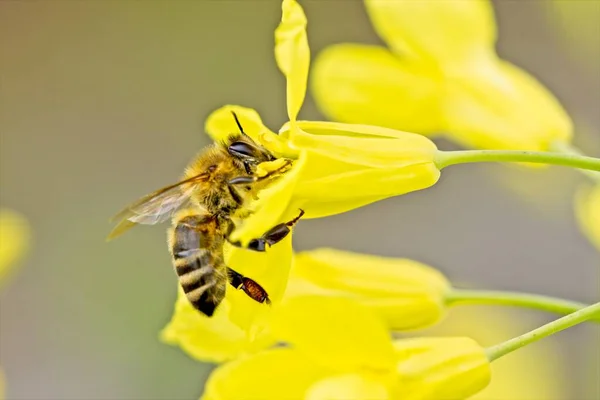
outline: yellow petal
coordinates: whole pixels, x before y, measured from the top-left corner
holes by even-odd
[[[365,375],[355,374],[347,374],[333,376],[316,382],[308,391],[305,398],[307,400],[362,400],[366,399],[373,400],[385,400],[390,398],[386,386],[377,380]]]
[[[349,297],[370,308],[384,319],[391,329],[398,330],[419,328],[437,322],[445,314],[444,297],[449,288],[449,283],[443,275],[434,269],[412,260],[387,258],[326,248],[297,253],[294,259],[293,273],[294,283],[299,278],[310,282],[330,295]],[[296,291],[295,295],[299,294],[297,288],[291,288]]]
[[[593,189],[583,188],[577,193],[576,202],[576,213],[577,219],[582,230],[593,244],[600,250],[600,185],[596,185]]]
[[[30,238],[30,228],[25,218],[21,215],[11,210],[5,209],[0,209],[0,281],[7,276],[15,265],[27,250]]]
[[[441,130],[441,118],[442,76],[431,68],[399,58],[382,47],[350,44],[342,44],[329,47],[318,55],[311,72],[311,89],[316,102],[320,109],[327,117],[341,122],[371,124],[421,133],[435,133]]]
[[[265,289],[272,304],[259,303],[252,299],[241,290],[237,290],[229,285],[226,296],[231,305],[229,319],[253,336],[263,330],[268,322],[272,308],[276,306],[281,300],[286,288],[292,261],[292,237],[290,233],[285,239],[263,252],[257,252],[225,244],[225,260],[227,265],[239,273],[255,281]]]
[[[445,111],[447,124],[446,129],[450,138],[468,147],[477,148],[516,149],[545,151],[549,150],[551,143],[555,141],[569,142],[572,134],[572,123],[565,111],[551,93],[532,77],[520,69],[506,62],[489,63],[484,67],[467,72],[464,76],[454,78],[448,81]]]
[[[287,86],[286,90],[287,98],[287,110],[290,121],[295,121],[304,100],[306,90],[310,60],[310,54],[306,32],[306,27],[307,21],[301,6],[294,0],[284,0],[282,3],[282,17],[281,22],[275,32],[275,55],[277,63],[282,73],[286,76]]]
[[[300,296],[287,299],[274,312],[271,328],[275,337],[290,344],[314,360],[319,364],[330,367],[342,372],[353,372],[362,368],[385,373],[393,368],[394,362],[391,339],[386,329],[380,320],[366,308],[351,300],[342,298],[314,296]]]
[[[212,317],[207,317],[193,308],[183,293],[179,290],[174,312],[171,320],[161,332],[161,340],[166,343],[179,346],[182,350],[195,359],[206,362],[223,362],[227,360],[236,358],[244,354],[253,352],[271,345],[275,342],[268,334],[264,333],[252,340],[247,336],[246,332],[232,322],[228,315],[231,307],[227,299],[223,301]]]
[[[488,0],[457,0],[437,1],[415,0],[394,1],[384,0],[364,0],[368,13],[377,32],[395,51],[404,56],[419,58],[432,64],[443,64],[444,67],[459,66],[490,53],[496,39],[496,30],[492,6]]]
[[[287,348],[280,348],[262,352],[253,356],[237,360],[220,366],[213,371],[205,385],[203,400],[266,400],[303,399],[307,390],[314,383],[328,375],[329,371],[319,366],[296,350]]]
[[[395,351],[398,358],[397,367],[398,383],[397,388],[400,398],[404,400],[449,399],[464,399],[484,389],[490,381],[490,365],[483,348],[472,339],[465,337],[452,337],[450,338],[419,338],[398,340],[394,342]]]

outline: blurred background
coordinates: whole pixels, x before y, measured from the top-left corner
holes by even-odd
[[[108,244],[104,240],[111,227],[107,219],[134,199],[177,180],[189,159],[209,141],[202,127],[208,113],[226,103],[257,108],[266,124],[276,130],[285,120],[285,84],[273,60],[273,31],[280,18],[280,1],[50,1],[0,1],[0,205],[21,211],[31,222],[34,237],[31,251],[0,295],[0,363],[6,375],[9,399],[196,399],[211,368],[158,341],[158,332],[170,318],[177,288],[165,241],[165,226],[141,227]],[[573,217],[572,196],[585,177],[566,169],[552,168],[540,171],[490,165],[452,168],[434,188],[381,202],[329,219],[304,221],[296,228],[295,247],[300,250],[326,246],[390,256],[415,258],[441,269],[455,283],[482,288],[528,291],[592,303],[598,300],[600,255],[580,233]],[[499,54],[535,75],[560,99],[578,125],[576,143],[591,155],[600,156],[600,1],[593,0],[494,2],[500,33]],[[533,346],[549,357],[538,362],[561,372],[563,388],[548,398],[599,399],[599,329],[584,325]],[[311,49],[315,55],[328,44],[343,42],[379,43],[360,1],[305,1]],[[511,318],[512,335],[520,334],[552,319],[552,314],[514,311],[497,318]],[[322,119],[309,97],[301,115],[306,119]],[[485,307],[480,313],[492,322],[497,309]],[[528,385],[526,370],[515,385]],[[509,339],[496,332],[496,341]]]

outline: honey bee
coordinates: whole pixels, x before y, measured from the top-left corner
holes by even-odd
[[[276,159],[269,151],[252,140],[244,131],[236,114],[232,113],[240,132],[232,135],[222,142],[216,142],[203,149],[188,165],[181,181],[145,196],[127,207],[113,218],[120,221],[109,235],[108,240],[115,238],[137,224],[158,224],[172,217],[172,226],[168,232],[168,244],[174,268],[181,286],[191,304],[199,311],[210,317],[225,296],[227,283],[244,292],[256,302],[271,304],[268,294],[260,284],[226,266],[224,260],[223,247],[235,227],[234,219],[247,217],[249,213],[244,207],[250,199],[254,198],[259,190],[290,167],[292,161],[286,159],[280,168],[261,176],[256,175],[258,164]],[[285,238],[304,213],[301,209],[300,214],[291,221],[277,225],[260,237],[249,241],[248,250],[263,251]]]

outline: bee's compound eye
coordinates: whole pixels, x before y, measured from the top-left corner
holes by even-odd
[[[255,157],[255,153],[256,149],[251,145],[244,142],[238,141],[231,144],[228,148],[229,153],[235,156],[242,157],[242,158]]]

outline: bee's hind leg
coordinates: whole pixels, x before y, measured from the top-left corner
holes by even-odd
[[[243,290],[250,298],[260,303],[272,304],[265,289],[259,284],[253,280],[244,276],[230,268],[228,268],[229,282],[233,287],[239,290]]]
[[[253,239],[249,242],[247,248],[254,251],[262,252],[266,251],[267,246],[271,246],[283,240],[290,233],[292,228],[304,214],[304,210],[300,209],[299,215],[293,219],[287,222],[276,225],[259,238]],[[238,247],[242,247],[239,242],[229,242]],[[234,227],[230,225],[230,231],[227,236],[228,237]]]

